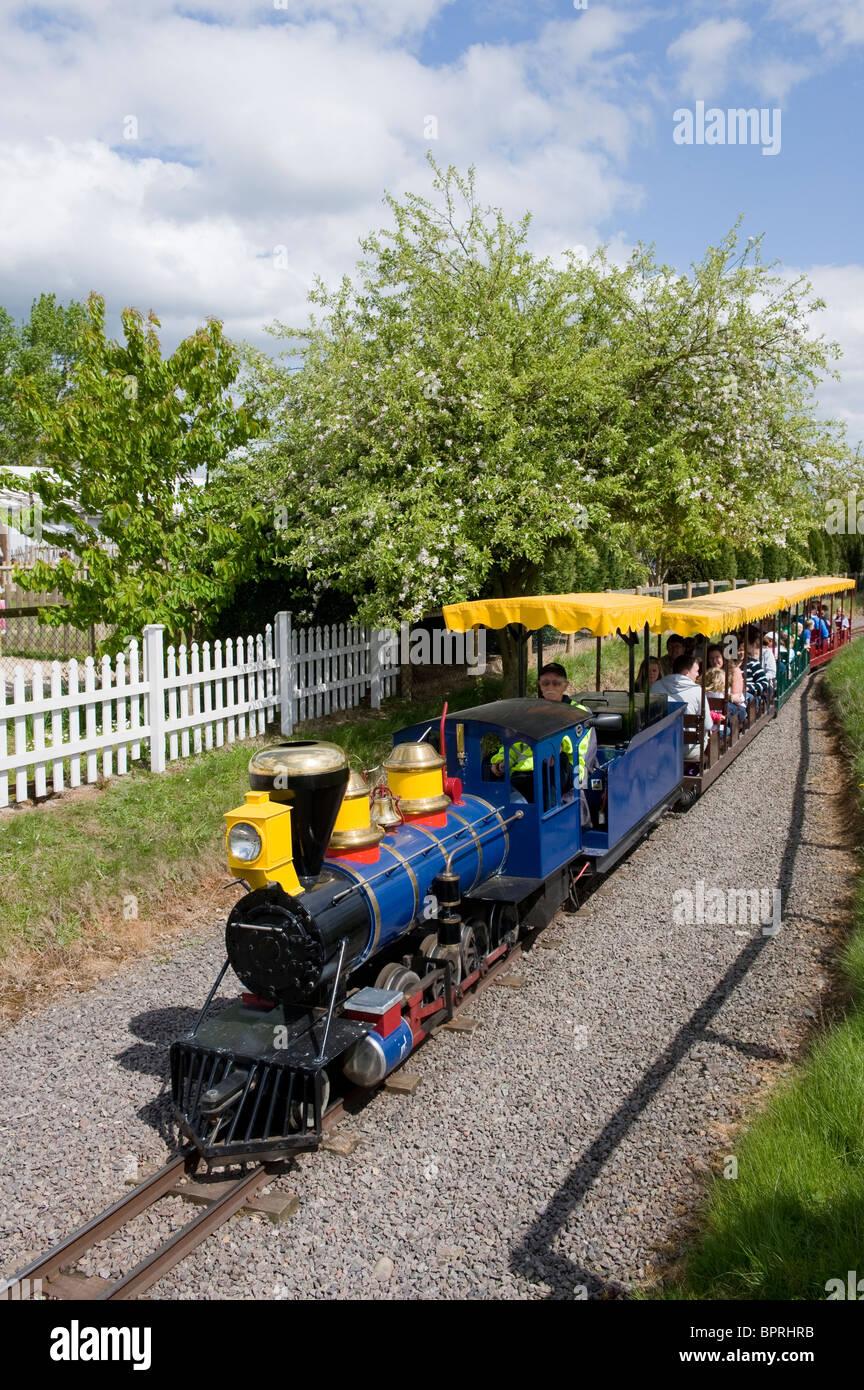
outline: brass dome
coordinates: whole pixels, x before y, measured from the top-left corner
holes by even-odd
[[[280,777],[313,776],[349,768],[348,759],[343,749],[336,745],[324,742],[298,740],[294,742],[266,748],[254,754],[249,763],[249,776]]]
[[[405,742],[395,746],[382,766],[385,772],[429,772],[444,766],[444,759],[429,743],[419,742]]]

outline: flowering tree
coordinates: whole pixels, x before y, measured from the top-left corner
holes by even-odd
[[[496,209],[480,209],[473,176],[435,170],[436,204],[414,195],[388,200],[394,228],[364,240],[357,285],[346,279],[333,291],[318,283],[311,296],[319,314],[302,334],[276,326],[294,356],[287,368],[254,354],[255,384],[270,417],[269,439],[240,484],[255,491],[276,562],[304,575],[314,596],[334,589],[353,596],[361,620],[390,624],[462,598],[535,592],[540,575],[562,556],[582,575],[599,555],[619,554],[633,581],[660,580],[677,558],[698,552],[709,557],[731,543],[750,549],[805,539],[825,470],[843,457],[843,443],[832,426],[816,423],[810,393],[835,350],[807,333],[807,316],[819,307],[804,281],[785,282],[760,262],[758,242],[739,250],[737,229],[683,277],[640,248],[625,267],[612,266],[602,251],[585,260],[565,252],[558,263],[535,257],[528,247],[529,218],[511,226]]]
[[[435,181],[445,207],[437,210],[415,196],[391,205],[396,232],[364,241],[363,282],[356,292],[347,280],[332,294],[319,284],[312,296],[322,315],[304,334],[280,333],[305,347],[301,371],[283,370],[261,354],[256,361],[258,384],[272,415],[269,445],[255,463],[285,561],[312,574],[317,592],[331,586],[356,596],[361,618],[380,622],[419,617],[433,606],[489,588],[500,593],[530,590],[551,547],[579,543],[609,522],[593,462],[618,387],[604,369],[608,338],[617,330],[606,305],[619,274],[599,260],[586,265],[569,256],[560,269],[534,258],[526,247],[527,218],[516,228],[477,207],[472,176],[462,180],[452,171]],[[464,201],[464,221],[457,223],[455,203]]]
[[[698,554],[710,561],[730,546],[759,555],[765,548],[781,547],[805,561],[808,531],[822,523],[826,500],[837,476],[852,464],[840,426],[817,418],[813,387],[829,373],[840,349],[809,332],[809,319],[824,307],[803,276],[790,280],[761,263],[759,242],[750,237],[742,251],[735,229],[686,276],[656,264],[641,248],[633,259],[638,278],[627,287],[635,293],[642,334],[629,370],[632,387],[627,449],[615,468],[626,494],[638,551],[648,564],[653,582],[661,582],[677,559]]]

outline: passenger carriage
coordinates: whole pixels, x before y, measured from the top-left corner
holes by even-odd
[[[745,718],[725,717],[717,723],[711,722],[711,709],[728,714],[729,685],[722,697],[704,696],[701,716],[684,715],[686,741],[705,747],[700,762],[687,770],[684,781],[684,800],[692,800],[713,783],[726,767],[776,714],[811,669],[824,664],[851,638],[851,625],[844,627],[847,594],[854,589],[854,580],[836,577],[807,579],[763,584],[663,604],[660,628],[687,637],[699,634],[718,642],[733,636],[738,647],[744,644],[748,625],[761,625],[773,618],[778,678],[768,697],[758,695],[748,702]],[[830,599],[829,637],[824,640],[812,633],[808,644],[798,630],[809,614],[809,601]],[[839,622],[835,623],[835,598]],[[658,634],[657,651],[659,656],[661,640]]]

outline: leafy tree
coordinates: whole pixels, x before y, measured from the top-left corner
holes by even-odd
[[[818,419],[813,387],[826,375],[836,375],[833,365],[840,349],[809,332],[809,318],[824,308],[803,276],[791,281],[761,262],[760,241],[750,238],[742,250],[736,227],[684,277],[670,267],[657,267],[651,254],[639,248],[633,260],[640,284],[637,297],[644,335],[632,364],[632,404],[627,457],[620,460],[620,475],[631,497],[637,544],[658,583],[677,559],[692,553],[719,560],[726,544],[741,552],[739,578],[759,569],[762,546],[806,548],[808,532],[825,506],[831,479],[849,466],[849,452],[839,425]]]
[[[16,577],[31,590],[58,589],[69,606],[45,611],[44,619],[83,627],[102,622],[116,628],[104,650],[114,652],[147,622],[163,622],[172,638],[196,630],[224,603],[244,574],[246,516],[239,508],[224,516],[218,514],[220,471],[230,452],[244,448],[258,427],[253,413],[231,399],[240,359],[214,319],[183,341],[169,358],[163,358],[157,333],[159,319],[128,308],[122,314],[125,343],[106,340],[104,300],[92,294],[75,345],[76,358],[67,390],[55,404],[45,400],[34,377],[24,379],[18,397],[26,420],[38,435],[41,466],[30,483],[41,498],[46,516],[45,536],[60,522],[70,523],[75,533],[54,536],[72,553],[54,565],[42,563]]]
[[[820,492],[848,459],[841,433],[815,417],[812,388],[832,367],[836,350],[807,331],[808,317],[820,307],[804,280],[789,282],[761,263],[759,242],[740,246],[737,228],[683,276],[640,247],[622,269],[600,252],[585,261],[565,252],[557,263],[533,256],[527,244],[529,217],[515,225],[478,204],[474,178],[434,167],[437,200],[387,198],[394,228],[363,240],[357,285],[346,279],[333,291],[318,282],[311,296],[319,314],[302,333],[276,326],[293,354],[287,367],[253,355],[256,387],[272,421],[267,445],[241,486],[254,487],[275,561],[307,579],[314,598],[334,589],[352,596],[364,621],[394,623],[462,598],[536,592],[544,574],[614,572],[658,582],[686,555],[719,556],[724,546],[758,555],[765,544],[805,546]],[[505,675],[512,672],[512,655],[504,637]]]
[[[67,386],[69,373],[75,361],[75,340],[86,316],[84,306],[73,300],[65,309],[53,294],[42,294],[32,304],[28,320],[19,326],[4,309],[0,308],[0,467],[17,465],[26,466],[36,462],[38,431],[22,410],[17,394],[20,378],[29,377],[32,388],[46,407],[56,402]]]

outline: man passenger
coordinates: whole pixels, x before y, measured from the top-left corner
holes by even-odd
[[[665,694],[668,699],[684,703],[689,714],[701,716],[703,709],[703,687],[697,683],[701,667],[700,661],[692,654],[682,653],[673,663],[673,672],[651,686],[651,694]],[[686,761],[694,762],[699,760],[700,752],[698,742],[685,747],[684,756]],[[703,745],[707,745],[710,734],[711,720],[706,716]]]

